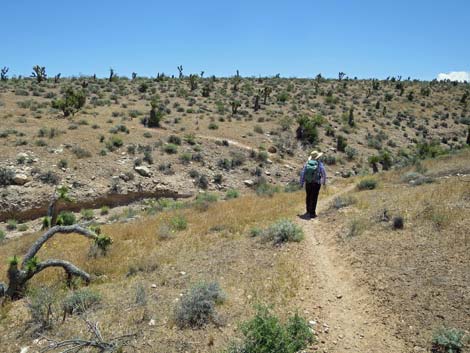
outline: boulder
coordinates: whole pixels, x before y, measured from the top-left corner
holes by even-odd
[[[277,152],[277,148],[275,146],[271,146],[268,148],[268,152],[272,154],[276,153]]]
[[[144,177],[150,177],[151,175],[151,173],[148,167],[144,166],[135,166],[134,169],[138,174]]]
[[[253,180],[244,180],[243,183],[247,186],[251,187],[255,185],[253,184],[255,184]]]
[[[13,181],[15,185],[22,185],[26,184],[29,180],[29,178],[27,175],[20,173],[14,175]]]

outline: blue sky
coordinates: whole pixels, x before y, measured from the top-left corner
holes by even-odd
[[[431,0],[357,0],[229,1],[203,1],[85,0],[76,1],[60,0],[3,0],[1,6],[0,32],[3,40],[0,49],[0,66],[9,66],[11,75],[29,75],[34,64],[45,66],[50,76],[60,72],[65,76],[88,74],[107,75],[111,66],[118,74],[129,76],[134,71],[141,75],[154,75],[158,72],[177,75],[176,66],[183,64],[185,74],[205,71],[205,75],[230,76],[238,69],[243,76],[274,75],[278,73],[282,76],[313,77],[318,73],[335,78],[340,70],[350,76],[383,78],[395,75],[424,79],[434,79],[439,73],[454,71],[470,71],[470,1],[458,0],[435,1]]]

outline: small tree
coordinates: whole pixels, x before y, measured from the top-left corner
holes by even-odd
[[[233,86],[233,91],[238,91],[238,85],[240,84],[241,80],[241,78],[239,74],[239,70],[237,70],[235,75],[232,80]]]
[[[337,138],[337,150],[342,152],[346,152],[345,151],[347,144],[347,140],[344,136],[340,135],[338,135]]]
[[[263,90],[263,104],[266,105],[267,101],[267,100],[269,96],[272,92],[272,88],[269,86],[265,86]]]
[[[58,73],[58,74],[54,76],[54,83],[59,83],[60,77],[61,77],[61,73]]]
[[[343,72],[339,72],[338,75],[338,80],[341,81],[343,79],[346,74]]]
[[[160,123],[164,115],[164,112],[162,108],[159,103],[158,99],[154,98],[151,102],[151,106],[150,117],[149,117],[147,125],[152,128],[155,127],[160,127]]]
[[[57,206],[59,202],[72,202],[73,200],[69,197],[68,192],[68,188],[65,186],[61,186],[55,191],[49,203],[48,208],[47,215],[45,219],[48,222],[43,222],[43,228],[48,228],[52,226],[56,225],[57,220],[57,216],[59,211]]]
[[[134,72],[132,74],[132,80],[135,80],[137,78],[137,74],[138,73]]]
[[[255,94],[254,102],[254,106],[253,108],[255,112],[259,110],[260,109],[260,105],[259,100],[260,102],[260,97],[258,93],[256,96]]]
[[[36,78],[37,82],[40,83],[47,78],[46,71],[45,67],[41,67],[38,65],[37,65],[33,67],[33,71],[31,75],[31,77]]]
[[[72,114],[73,115],[78,111],[85,105],[86,101],[86,94],[84,90],[76,91],[71,87],[67,88],[64,96],[62,99],[54,100],[52,103],[53,108],[59,109],[63,111],[64,116],[66,117]]]
[[[7,72],[8,74],[9,68],[7,67],[3,67],[0,72],[0,80],[3,81],[7,81],[8,79]]]
[[[205,84],[203,88],[202,89],[202,96],[204,97],[208,97],[210,96],[211,88],[209,84]]]
[[[91,230],[82,227],[78,225],[71,226],[56,226],[52,228],[45,233],[33,244],[24,257],[20,266],[19,259],[15,256],[9,260],[9,268],[7,273],[8,281],[8,286],[0,282],[0,295],[9,297],[10,299],[15,300],[22,298],[25,293],[28,281],[36,275],[49,267],[59,267],[63,268],[67,276],[67,283],[71,286],[71,281],[74,276],[79,277],[88,284],[91,278],[89,274],[68,261],[55,259],[51,259],[40,262],[36,255],[45,243],[57,233],[70,234],[75,233],[94,240],[96,245],[104,248],[111,244],[111,238],[98,234]]]
[[[184,77],[183,74],[183,66],[181,65],[179,66],[177,66],[177,68],[179,72],[179,79],[182,79]]]
[[[348,120],[348,124],[350,127],[354,127],[355,126],[354,115],[354,109],[352,106],[349,111]]]
[[[198,83],[198,76],[195,74],[190,74],[189,78],[190,90],[193,91],[197,89]]]
[[[368,161],[373,170],[373,173],[378,173],[378,163],[380,162],[380,158],[377,156],[370,156],[368,159]]]
[[[237,110],[241,105],[240,101],[236,100],[235,100],[231,102],[232,114],[232,115],[236,115],[237,114]]]
[[[110,68],[109,82],[111,82],[115,80],[117,76],[116,75],[113,68]]]

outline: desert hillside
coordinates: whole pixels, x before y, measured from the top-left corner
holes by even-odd
[[[3,352],[118,352],[220,352],[230,353],[360,352],[395,353],[422,352],[465,352],[470,331],[470,249],[469,228],[470,190],[468,84],[413,81],[392,77],[386,80],[329,79],[263,78],[206,78],[201,74],[174,78],[159,74],[156,78],[110,76],[109,80],[90,77],[39,80],[15,78],[0,82],[0,222],[0,294],[0,346]],[[320,193],[318,218],[305,220],[305,192],[298,187],[299,170],[313,149],[325,152],[322,158],[330,180]],[[47,217],[52,198],[55,210]]]

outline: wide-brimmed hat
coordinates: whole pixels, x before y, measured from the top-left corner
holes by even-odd
[[[324,153],[315,150],[310,153],[309,160],[311,159],[315,159],[316,160],[320,158],[323,154]]]

